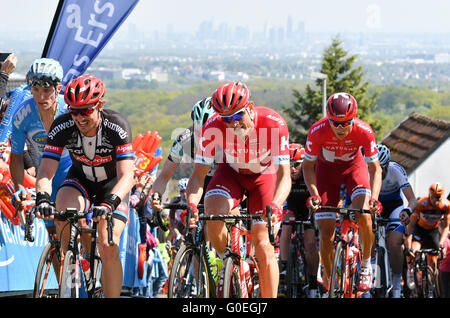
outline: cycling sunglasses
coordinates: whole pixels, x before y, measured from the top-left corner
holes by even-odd
[[[226,123],[230,123],[232,118],[234,121],[238,121],[242,120],[242,119],[245,114],[246,109],[244,109],[236,113],[229,116],[224,116],[220,115],[220,116]]]
[[[291,161],[290,164],[290,166],[295,168],[299,167],[302,163],[302,161]]]
[[[344,128],[345,128],[353,124],[353,119],[346,121],[336,121],[329,119],[329,122],[333,127],[338,128],[340,126]]]
[[[431,196],[433,197],[438,201],[441,199],[442,195],[438,195],[432,194]]]
[[[79,109],[77,108],[73,108],[70,106],[68,106],[68,110],[71,115],[75,116],[79,115],[84,116],[90,116],[94,111],[97,108],[98,104],[95,105],[91,107]]]

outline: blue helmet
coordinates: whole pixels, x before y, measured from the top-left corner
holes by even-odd
[[[46,87],[55,86],[61,83],[63,78],[63,69],[59,62],[53,59],[47,58],[41,58],[35,60],[30,67],[28,71],[26,76],[27,84],[31,86],[41,86]]]
[[[212,117],[215,113],[214,109],[212,108],[211,97],[207,97],[199,101],[194,105],[191,113],[191,117],[195,126],[198,127],[202,127],[210,117]]]

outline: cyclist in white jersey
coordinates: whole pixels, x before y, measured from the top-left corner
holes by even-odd
[[[405,170],[400,164],[390,161],[390,151],[385,145],[379,144],[377,146],[380,164],[382,168],[382,185],[380,190],[379,199],[383,206],[382,217],[388,218],[405,220],[417,206],[417,200],[413,190],[410,184]],[[389,253],[389,261],[393,275],[393,298],[399,298],[401,287],[401,276],[403,264],[403,252],[402,247],[403,241],[404,227],[400,221],[395,221],[388,224],[386,229],[387,233],[387,246]],[[409,204],[405,208],[401,194],[402,192]]]

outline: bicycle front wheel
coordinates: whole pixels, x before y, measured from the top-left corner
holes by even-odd
[[[286,272],[286,278],[287,294],[288,298],[298,298],[306,296],[303,287],[305,287],[307,280],[305,264],[303,257],[298,248],[295,244],[290,244]]]
[[[225,261],[224,268],[223,294],[223,298],[242,298],[241,283],[239,265],[234,263],[234,259],[228,256]]]
[[[345,287],[347,278],[346,275],[346,265],[345,248],[342,241],[339,241],[336,247],[335,252],[331,274],[330,279],[330,283],[329,298],[344,298],[345,294]]]
[[[61,281],[59,289],[59,298],[79,298],[79,290],[81,282],[80,279],[80,271],[79,260],[70,250],[66,252],[64,259],[64,263],[62,268]]]
[[[174,260],[171,272],[169,277],[168,292],[168,298],[192,298],[190,297],[207,298],[210,296],[210,284],[206,270],[206,265],[204,260],[202,260],[201,283],[199,287],[198,281],[199,254],[197,248],[190,246],[182,245],[178,251]]]
[[[55,273],[52,261],[54,257],[57,257],[58,253],[54,247],[52,247],[52,243],[48,242],[44,248],[39,261],[35,277],[34,287],[33,294],[33,298],[56,298],[58,295],[58,282],[56,273]]]

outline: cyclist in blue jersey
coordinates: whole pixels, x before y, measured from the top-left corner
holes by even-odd
[[[105,102],[103,98],[105,91],[104,83],[90,73],[74,79],[66,85],[64,97],[69,107],[69,113],[62,114],[53,123],[50,129],[36,183],[36,217],[52,220],[54,208],[50,203],[50,194],[52,190],[50,183],[54,176],[63,153],[67,149],[72,160],[72,165],[57,194],[56,201],[56,209],[63,212],[67,208],[75,208],[79,211],[93,211],[93,220],[98,223],[98,247],[102,265],[101,281],[105,297],[120,297],[123,279],[123,272],[119,252],[120,237],[128,220],[128,196],[134,184],[134,157],[131,128],[129,123],[124,116],[112,110],[104,108]],[[66,222],[55,220],[57,230],[60,234],[62,247],[66,250],[69,237],[69,229]],[[109,246],[107,221],[111,216],[113,223],[113,244]],[[83,248],[88,252],[89,244],[84,244]]]
[[[47,140],[47,136],[51,125],[56,117],[68,111],[63,96],[58,95],[62,87],[61,83],[63,76],[63,70],[58,61],[46,58],[34,60],[27,74],[27,83],[31,88],[31,96],[26,96],[11,119],[12,123],[10,168],[10,172],[15,188],[15,192],[12,197],[12,201],[13,205],[19,205],[23,210],[24,206],[23,197],[24,199],[26,194],[24,183],[24,156],[25,144],[33,149],[41,157]],[[64,179],[71,165],[71,160],[68,152],[65,150],[58,168],[57,175],[52,184],[54,194],[50,200],[56,200],[56,192],[59,186]],[[54,222],[45,222],[50,231],[54,230]]]
[[[377,147],[380,164],[382,168],[382,184],[379,196],[379,200],[382,204],[383,208],[381,216],[385,218],[389,218],[405,220],[417,206],[417,200],[404,169],[400,164],[390,161],[390,150],[384,145],[378,143]],[[386,232],[387,232],[386,239],[387,246],[389,253],[389,262],[391,267],[393,279],[393,283],[392,298],[400,298],[401,288],[401,276],[403,265],[403,235],[405,232],[404,227],[400,221],[393,221],[387,225]],[[402,192],[408,203],[408,207],[404,207],[403,199],[401,194]]]

